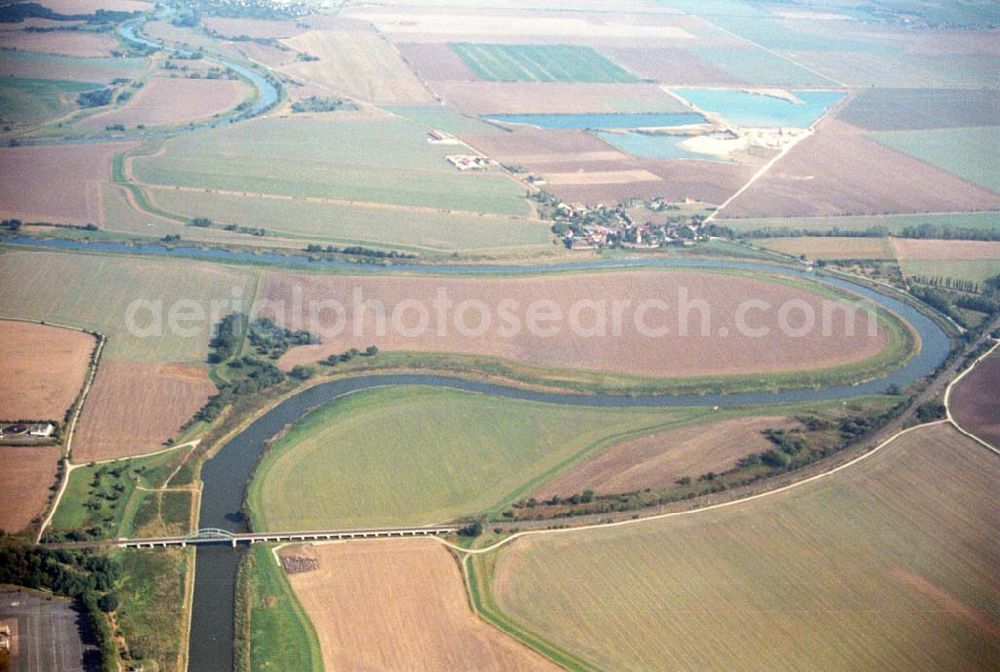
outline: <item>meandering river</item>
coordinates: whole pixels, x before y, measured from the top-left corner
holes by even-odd
[[[809,271],[760,262],[662,258],[580,260],[549,264],[521,265],[424,264],[400,263],[370,267],[337,259],[316,260],[304,255],[229,251],[217,249],[34,238],[20,236],[4,238],[2,242],[17,246],[120,254],[169,256],[227,262],[265,264],[363,272],[456,275],[476,274],[515,275],[587,270],[679,267],[686,268],[728,269],[771,273],[811,279],[867,298],[908,322],[920,336],[920,351],[895,370],[882,378],[855,385],[744,394],[668,396],[585,396],[525,390],[496,384],[434,375],[372,375],[332,381],[313,386],[275,406],[222,447],[202,468],[203,486],[199,525],[239,532],[248,529],[240,513],[246,487],[267,440],[317,406],[353,392],[382,386],[417,385],[452,388],[471,392],[538,402],[607,407],[734,406],[831,400],[884,392],[889,385],[905,386],[932,373],[948,357],[951,340],[935,322],[905,302],[843,279],[817,275]],[[243,550],[222,546],[198,547],[189,655],[189,672],[218,672],[234,668],[235,580]],[[273,84],[252,69],[214,56],[204,56],[204,60],[232,70],[252,83],[258,92],[253,103],[240,117],[254,116],[274,105],[280,93]],[[137,33],[144,19],[122,23],[118,33],[130,42],[187,56],[190,52],[154,43]],[[233,118],[206,121],[183,130],[211,128],[230,123]],[[128,140],[161,137],[181,131],[164,131],[124,136]]]
[[[705,260],[687,264],[688,260],[646,259],[615,262],[620,267],[656,267],[671,266],[751,269],[796,276],[804,275],[839,288],[863,295],[906,320],[920,335],[920,351],[901,367],[879,379],[856,385],[745,394],[666,396],[586,396],[526,390],[496,384],[435,375],[371,375],[326,382],[310,388],[278,404],[226,444],[202,469],[203,489],[199,525],[237,531],[247,530],[240,512],[246,487],[257,461],[266,448],[266,441],[315,407],[350,393],[382,386],[417,385],[452,388],[471,392],[538,402],[609,407],[735,406],[829,400],[881,393],[891,384],[903,386],[932,373],[948,356],[951,341],[942,329],[932,320],[908,304],[862,286],[838,278],[817,277],[803,271],[766,264]],[[236,571],[243,551],[224,547],[204,547],[198,548],[189,671],[210,672],[232,669],[234,629]],[[494,266],[492,272],[531,273],[531,268]],[[590,261],[560,265],[564,269],[586,269],[598,265]],[[457,272],[454,267],[417,267],[424,273]],[[405,266],[380,269],[384,272],[416,269]]]

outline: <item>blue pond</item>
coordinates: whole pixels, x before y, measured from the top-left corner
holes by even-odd
[[[622,133],[618,132],[596,131],[594,134],[618,149],[632,156],[645,158],[666,159],[697,159],[724,162],[720,158],[708,155],[691,152],[681,147],[681,143],[689,139],[689,136],[653,135],[635,132]]]
[[[785,127],[808,128],[834,104],[843,97],[844,93],[833,91],[790,91],[803,103],[795,103],[775,97],[731,89],[727,90],[690,88],[673,88],[673,92],[705,111],[717,113],[732,124],[743,127]]]
[[[484,116],[485,120],[507,123],[531,125],[547,129],[621,129],[681,126],[704,123],[704,118],[698,113],[646,113],[640,114],[618,113],[608,114],[497,114]]]

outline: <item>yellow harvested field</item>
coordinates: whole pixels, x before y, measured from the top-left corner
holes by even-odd
[[[88,128],[101,129],[110,124],[122,124],[129,128],[142,123],[147,126],[177,124],[208,118],[231,110],[241,103],[251,92],[240,80],[223,80],[151,77],[144,84],[123,107],[94,115],[85,119],[80,125]]]
[[[319,562],[317,570],[289,573],[290,583],[317,631],[326,670],[378,670],[408,672],[452,670],[488,670],[492,672],[556,671],[560,668],[474,616],[469,607],[458,565],[443,545],[431,538],[393,541],[360,541],[325,545],[288,547],[281,551],[286,566],[295,566],[289,557],[306,558]]]
[[[795,426],[795,422],[783,417],[752,417],[725,420],[717,423],[680,428],[641,437],[611,446],[559,475],[544,485],[535,497],[541,501],[556,495],[564,497],[590,489],[599,494],[615,494],[668,486],[681,477],[688,476],[695,480],[699,475],[712,471],[720,473],[733,467],[739,459],[753,452],[763,452],[774,446],[762,433],[767,428],[787,428]]]
[[[78,462],[122,457],[152,452],[163,448],[163,442],[177,433],[183,423],[189,420],[216,390],[203,366],[176,364],[152,364],[106,361],[101,363],[92,388],[84,405],[73,447],[73,459]]]
[[[355,31],[333,31],[313,30],[281,42],[296,50],[317,57],[318,61],[298,62],[285,66],[282,70],[291,76],[327,89],[331,93],[377,103],[419,103],[434,102],[433,98],[395,49],[386,39],[374,33]]]
[[[85,381],[91,354],[96,344],[96,339],[92,335],[75,330],[26,322],[2,320],[0,324],[0,360],[4,373],[4,381],[0,389],[0,420],[46,419],[62,422],[66,412],[79,394]]]
[[[2,31],[0,35],[0,47],[4,48],[79,57],[91,57],[110,56],[110,51],[117,46],[117,42],[108,35],[89,32],[77,31],[29,32]]]
[[[761,247],[796,256],[804,255],[809,259],[894,259],[896,256],[889,238],[861,237],[803,237],[785,237],[759,239],[752,242]]]
[[[929,240],[893,238],[893,245],[897,258],[902,261],[923,261],[946,260],[950,261],[967,260],[997,260],[1000,267],[1000,242],[945,240]]]
[[[663,180],[657,175],[644,169],[635,169],[633,170],[607,171],[584,171],[564,173],[544,173],[543,176],[548,184],[555,185],[589,185],[622,184],[641,182],[658,182]]]
[[[903,434],[880,451],[834,474],[787,491],[721,508],[615,527],[523,537],[498,551],[491,589],[500,609],[520,626],[606,670],[661,670],[666,659],[678,670],[988,670],[1000,668],[1000,588],[996,580],[1000,551],[995,534],[1000,524],[1000,461],[997,456],[944,423]]]

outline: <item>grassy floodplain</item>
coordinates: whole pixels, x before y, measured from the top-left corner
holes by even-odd
[[[101,88],[102,84],[96,83],[61,80],[29,79],[3,76],[0,80],[0,118],[17,123],[40,124],[70,112],[76,108],[75,99],[78,94],[85,91]]]
[[[873,135],[879,142],[916,157],[974,183],[995,191],[1000,191],[1000,171],[995,158],[1000,152],[1000,129],[993,127],[981,128],[967,128],[908,131],[884,131]]]
[[[323,672],[322,656],[316,632],[291,588],[285,573],[272,553],[272,545],[255,543],[247,552],[241,564],[237,581],[237,630],[235,647],[236,659],[235,669],[239,672],[253,672],[284,669],[306,672]]]
[[[98,530],[97,537],[122,537],[135,536],[148,526],[158,534],[183,534],[188,531],[192,498],[191,492],[182,491],[156,492],[184,461],[188,453],[184,448],[148,457],[123,459],[105,463],[92,463],[75,468],[70,474],[69,481],[52,519],[51,530],[57,533],[75,530]]]
[[[720,670],[827,669],[993,669],[1000,661],[996,622],[1000,614],[994,571],[1000,559],[994,533],[998,523],[995,481],[1000,476],[996,457],[944,424],[906,434],[863,463],[784,494],[723,508],[626,526],[518,539],[495,554],[474,558],[477,598],[492,620],[511,632],[523,632],[539,646],[569,653],[570,669],[653,670],[669,659],[677,669]]]
[[[504,507],[538,493],[548,481],[615,444],[661,432],[729,419],[762,415],[770,417],[829,411],[837,415],[842,403],[754,407],[713,410],[709,408],[590,408],[513,400],[446,389],[415,387],[389,387],[352,394],[318,408],[280,437],[262,459],[248,491],[247,502],[254,528],[283,530],[432,524],[479,512],[499,517]]]
[[[262,119],[234,125],[206,134],[186,134],[166,142],[162,152],[132,158],[133,175],[140,183],[243,193],[300,196],[439,209],[527,216],[530,212],[522,187],[496,170],[461,173],[445,160],[446,155],[463,152],[459,147],[427,143],[426,128],[399,117],[343,118],[332,120],[302,119]]]
[[[120,606],[117,612],[117,622],[125,638],[132,659],[162,672],[179,672],[185,669],[188,615],[186,611],[189,571],[194,559],[194,549],[125,550],[120,555],[125,578],[117,593],[120,599]]]
[[[612,440],[706,416],[707,409],[591,409],[519,401],[432,388],[397,387],[363,392],[327,404],[294,425],[263,458],[247,494],[255,529],[315,529],[432,523],[479,511],[492,510],[523,495],[566,464]]]
[[[508,251],[528,248],[547,249],[552,248],[550,228],[545,222],[499,217],[488,217],[470,213],[449,213],[420,210],[410,210],[369,205],[339,204],[310,200],[183,191],[149,188],[151,200],[161,209],[187,217],[207,217],[218,223],[237,223],[242,226],[261,227],[277,235],[308,238],[332,243],[373,245],[409,250],[425,255],[478,251]],[[267,239],[261,239],[259,244],[267,244]]]
[[[622,82],[626,83],[639,81],[636,76],[608,60],[591,48],[571,45],[495,44],[456,43],[449,45],[482,80],[492,81],[588,82]]]
[[[1000,273],[1000,260],[992,259],[988,260],[900,260],[900,267],[904,275],[908,277],[919,276],[930,278],[938,277],[972,281],[971,282],[982,284],[988,279],[994,277]]]

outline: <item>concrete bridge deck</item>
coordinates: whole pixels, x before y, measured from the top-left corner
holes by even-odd
[[[54,548],[118,547],[123,548],[153,548],[227,544],[232,546],[245,545],[262,542],[297,542],[363,539],[374,539],[437,536],[455,533],[460,529],[456,526],[434,526],[432,527],[398,528],[385,528],[280,532],[260,532],[236,533],[219,529],[202,529],[192,535],[173,537],[125,539],[115,539],[45,544]]]

